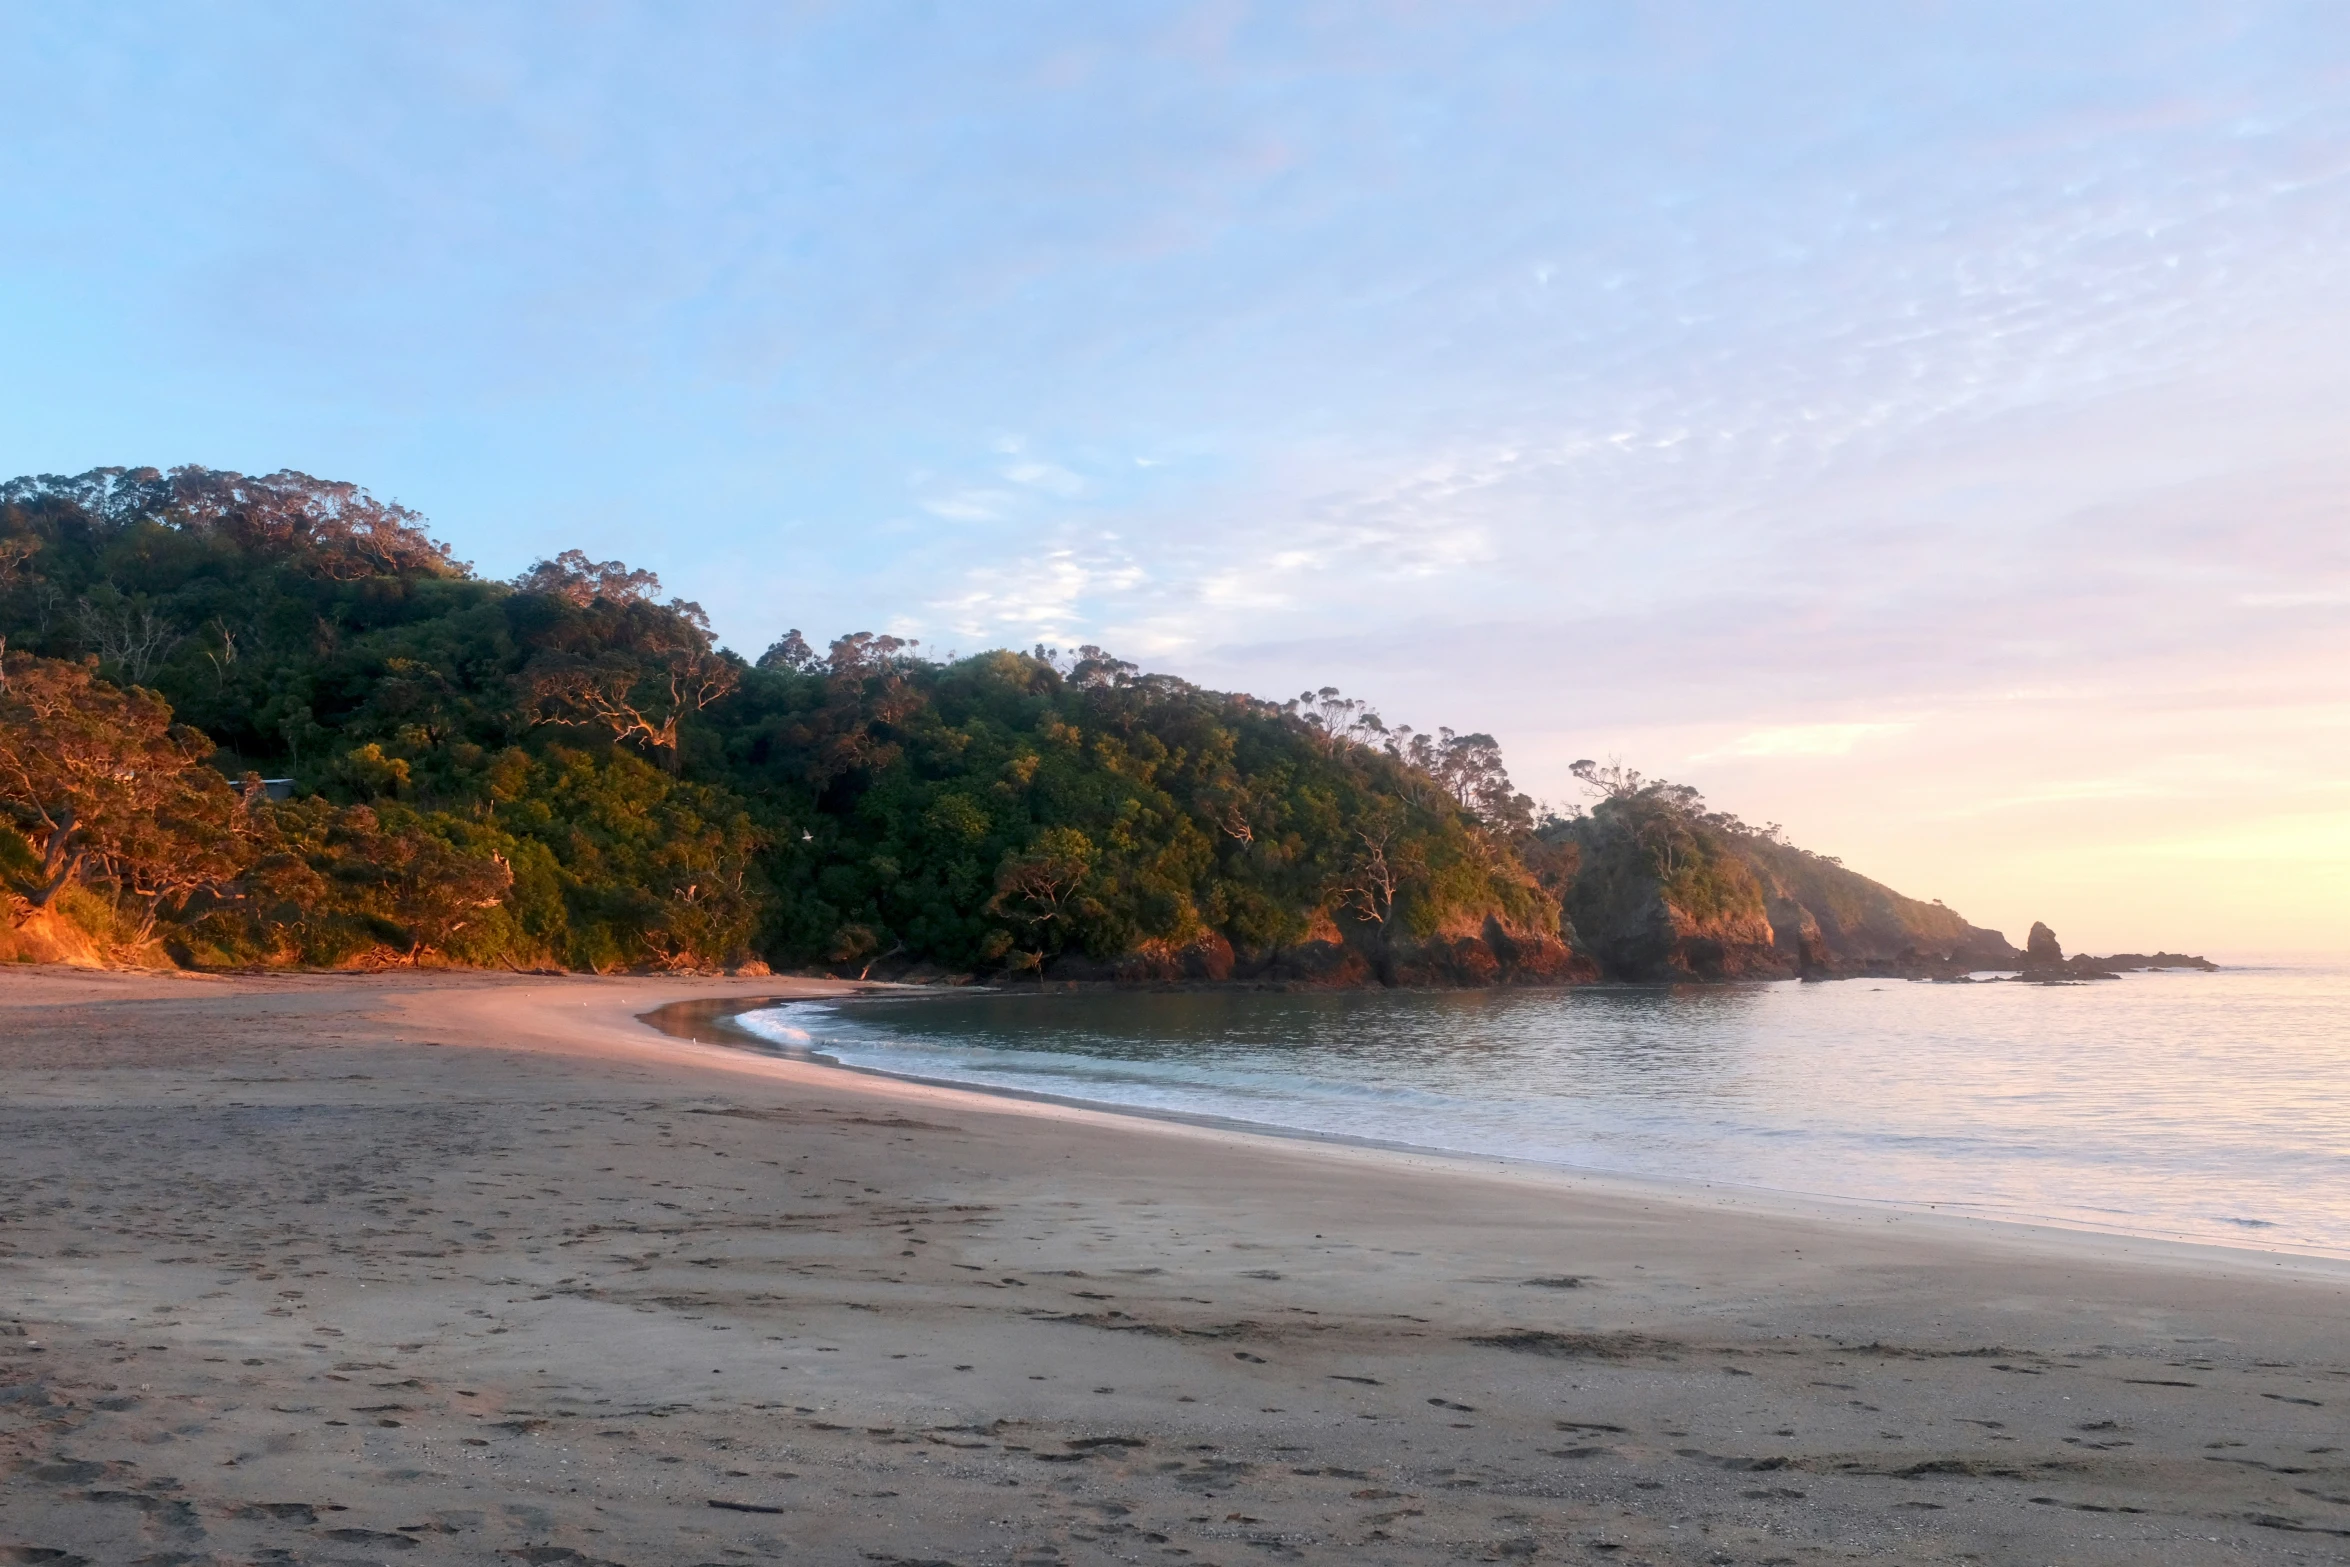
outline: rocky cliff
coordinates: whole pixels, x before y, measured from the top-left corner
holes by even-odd
[[[1910,899],[1839,864],[1654,791],[1606,799],[1589,815],[1548,829],[1549,855],[1529,857],[1563,909],[1563,935],[1610,979],[1639,981],[1879,974],[1933,978],[2018,965],[2018,953],[1999,932],[1976,927],[1942,905]]]
[[[1653,790],[1606,799],[1587,816],[1555,823],[1516,846],[1526,872],[1544,895],[1534,907],[1557,910],[1556,925],[1471,907],[1424,931],[1401,917],[1381,927],[1340,912],[1324,915],[1296,942],[1248,952],[1211,933],[1181,947],[1149,942],[1107,961],[1068,952],[1041,976],[1052,982],[1262,984],[1295,987],[1407,986],[1426,987],[1884,976],[1930,978],[2025,966],[2025,957],[1998,932],[1974,926],[1945,906],[1911,899],[1838,863],[1704,810],[1687,792]]]

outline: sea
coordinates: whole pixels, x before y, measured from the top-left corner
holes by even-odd
[[[1880,980],[1439,992],[956,992],[777,1004],[737,1019],[776,1050],[903,1077],[1148,1112],[1598,1171],[2286,1252],[2350,1257],[2350,967],[2274,963],[2146,973],[2081,985]]]

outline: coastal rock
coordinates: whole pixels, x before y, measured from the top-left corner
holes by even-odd
[[[2120,977],[2104,961],[2084,954],[2067,959],[2053,931],[2045,923],[2035,922],[2031,928],[2017,979],[2026,982],[2048,984],[2064,984]]]
[[[1577,868],[1562,901],[1566,916],[1587,954],[1608,979],[1651,980],[1777,977],[1792,970],[1781,956],[1759,879],[1714,835],[1665,818],[1613,819],[1597,814],[1583,823]]]
[[[1414,944],[1406,953],[1392,960],[1388,970],[1393,984],[1415,988],[1481,988],[1502,982],[1502,966],[1495,952],[1480,938],[1454,937]]]
[[[1772,929],[1774,949],[1783,963],[1789,964],[1800,978],[1825,977],[1834,967],[1819,918],[1774,878],[1767,900],[1767,915]]]
[[[1205,932],[1190,943],[1148,942],[1110,964],[1110,977],[1122,983],[1222,982],[1234,977],[1235,954],[1228,940],[1213,932]]]
[[[1239,951],[1212,934],[1185,946],[1149,943],[1107,962],[1071,952],[1052,960],[1043,977],[1052,982],[1139,984],[1249,984],[1288,988],[1463,987],[1798,978],[1816,980],[1857,977],[1957,980],[1986,971],[2012,971],[2030,983],[2069,984],[2114,977],[2124,968],[2213,968],[2207,959],[2170,953],[2067,957],[2050,927],[2035,922],[2024,950],[1939,903],[1915,900],[1816,854],[1724,819],[1609,802],[1587,817],[1556,825],[1522,853],[1540,891],[1560,909],[1555,928],[1534,928],[1491,911],[1418,935],[1400,915],[1386,926],[1324,912],[1299,940],[1267,950]]]
[[[1275,982],[1311,986],[1370,986],[1381,982],[1373,964],[1366,956],[1342,942],[1310,940],[1279,949],[1262,977]]]
[[[1054,983],[1104,983],[1118,978],[1116,965],[1094,959],[1081,951],[1071,951],[1054,956],[1041,970],[1040,979]]]
[[[1941,904],[1920,902],[1771,836],[1648,800],[1605,801],[1591,816],[1563,825],[1577,852],[1548,862],[1564,866],[1547,884],[1567,912],[1563,930],[1611,980],[1662,980],[1861,976],[1952,978],[1983,969],[2013,967],[2016,951],[1999,932],[1975,927]]]
[[[1957,977],[1971,971],[2011,966],[2015,950],[1999,932],[1974,926],[1944,905],[1916,900],[1845,868],[1838,862],[1766,836],[1732,837],[1729,848],[1750,863],[1771,893],[1773,927],[1781,932],[1781,954],[1805,978],[1875,975],[1927,978]],[[1801,923],[1790,917],[1800,910]]]
[[[2015,971],[2022,981],[2062,985],[2119,977],[2119,969],[2216,968],[2207,958],[2174,953],[2066,957],[2052,929],[2036,921],[2021,952],[1998,931],[1973,925],[1940,903],[1922,902],[1775,838],[1686,823],[1666,856],[1654,852],[1661,835],[1584,820],[1564,842],[1541,843],[1525,857],[1562,909],[1556,931],[1529,929],[1493,914],[1425,936],[1324,916],[1300,941],[1261,951],[1237,950],[1212,932],[1187,945],[1149,943],[1107,962],[1070,952],[1053,959],[1041,977],[1052,983],[1147,985],[1234,983],[1285,988],[1460,987],[1859,977],[1956,980],[1991,970]]]
[[[1068,952],[1051,961],[1042,977],[1057,984],[1247,984],[1285,988],[1456,987],[1859,977],[1956,980],[1987,971],[2012,971],[2027,983],[2066,984],[2118,978],[2120,969],[2217,968],[2206,958],[2174,953],[2066,956],[2053,930],[2036,921],[2021,952],[1998,931],[1975,926],[1939,902],[1922,902],[1773,837],[1682,818],[1668,834],[1636,820],[1608,821],[1597,812],[1525,853],[1542,889],[1562,907],[1556,930],[1530,929],[1492,913],[1424,936],[1325,914],[1301,940],[1267,950],[1237,951],[1212,933],[1184,946],[1148,943],[1111,961]]]
[[[1503,983],[1558,984],[1593,982],[1603,977],[1595,961],[1561,937],[1511,929],[1497,918],[1489,918],[1482,938],[1497,959]]]

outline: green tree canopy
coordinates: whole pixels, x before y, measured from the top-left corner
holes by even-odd
[[[1556,906],[1514,855],[1530,823],[1489,736],[1390,730],[1365,705],[1327,689],[1278,704],[1147,674],[1102,650],[994,652],[942,663],[892,635],[854,633],[818,653],[793,629],[751,665],[716,645],[698,605],[665,596],[654,574],[568,550],[504,583],[480,580],[407,511],[351,486],[288,472],[261,477],[192,469],[113,469],[0,484],[0,636],[77,695],[81,744],[169,750],[191,806],[107,795],[58,818],[27,781],[10,811],[39,852],[27,895],[51,896],[81,871],[177,922],[185,950],[218,961],[443,960],[595,968],[775,963],[1024,971],[1212,949],[1253,961],[1303,946],[1354,947],[1382,974],[1402,949],[1481,930],[1488,920],[1556,937]],[[199,890],[130,874],[138,855],[201,869]],[[248,773],[292,778],[294,800],[258,803],[228,785]],[[173,831],[218,842],[217,857],[161,852]]]

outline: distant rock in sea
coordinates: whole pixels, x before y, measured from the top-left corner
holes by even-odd
[[[2016,977],[2023,982],[2058,984],[2119,978],[2122,971],[2186,968],[2215,971],[2219,966],[2205,957],[2163,952],[2152,954],[2120,954],[2102,958],[2081,954],[2066,959],[2057,937],[2045,923],[2035,922],[2029,933],[2021,967]]]
[[[2048,984],[2068,984],[2100,979],[2116,979],[2120,975],[2102,967],[2097,961],[2084,955],[2067,960],[2055,933],[2045,923],[2036,921],[2030,929],[2018,979],[2025,982]]]

